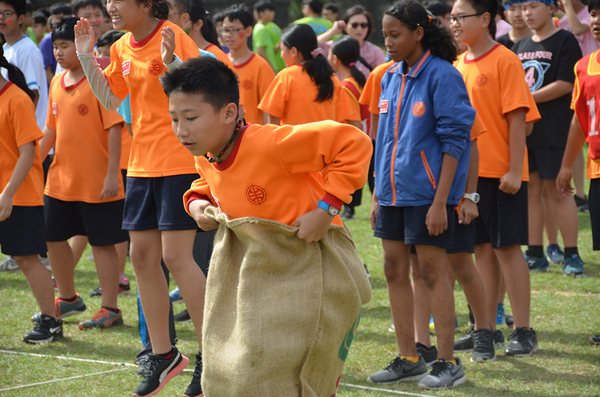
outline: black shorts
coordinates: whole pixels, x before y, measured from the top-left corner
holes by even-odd
[[[453,235],[452,248],[447,249],[447,254],[452,254],[468,252],[469,253],[474,253],[475,237],[475,220],[471,221],[471,223],[467,225],[458,223],[458,216],[455,216],[454,232]]]
[[[68,202],[45,196],[44,201],[45,205],[44,210],[46,221],[47,242],[54,242],[64,241],[76,235],[87,235],[90,246],[107,246],[117,244],[128,240],[128,233],[121,228],[124,200],[102,203]]]
[[[560,170],[565,149],[563,148],[528,148],[529,169],[529,173],[538,172],[541,179],[556,179]]]
[[[596,251],[600,250],[600,178],[595,179],[591,179],[588,197],[589,207],[591,222],[593,245],[593,250]]]
[[[528,245],[528,209],[527,182],[523,182],[519,191],[514,195],[502,192],[499,188],[500,182],[498,178],[479,178],[478,191],[480,195],[479,210],[480,216],[474,220],[475,226],[475,244],[491,243],[493,248],[498,248],[515,245]]]
[[[0,223],[0,248],[2,253],[6,255],[17,256],[25,256],[43,254],[47,252],[46,239],[46,232],[44,222],[44,211],[43,206],[25,207],[27,206],[13,206],[11,214],[8,218]]]
[[[446,206],[449,226],[448,229],[438,236],[430,236],[425,222],[427,213],[430,207],[428,204],[424,206],[408,207],[380,206],[377,216],[376,221],[374,236],[384,239],[402,241],[406,244],[436,246],[441,248],[448,249],[452,247],[452,239],[456,214],[453,206]]]
[[[185,210],[183,202],[183,195],[190,187],[193,181],[199,178],[198,173],[172,176],[151,178],[127,177],[127,194],[125,200],[125,206],[123,218],[123,229],[137,231],[154,229],[165,230],[198,230],[198,225]]]

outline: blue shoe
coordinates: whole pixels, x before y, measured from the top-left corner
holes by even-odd
[[[499,303],[497,307],[496,324],[497,327],[504,327],[508,324],[506,324],[505,303]]]
[[[179,289],[178,287],[171,291],[169,295],[171,302],[177,302],[182,301],[182,297]]]
[[[531,272],[537,271],[541,272],[545,272],[548,271],[550,266],[546,257],[546,256],[541,257],[543,258],[530,257],[526,254],[525,253],[525,258],[527,262],[528,267]]]
[[[584,263],[581,258],[577,255],[573,255],[570,257],[565,259],[563,265],[563,271],[564,275],[578,277],[584,276]]]
[[[560,264],[563,262],[564,258],[564,253],[560,246],[557,244],[552,244],[547,247],[547,255],[551,262],[555,264]]]

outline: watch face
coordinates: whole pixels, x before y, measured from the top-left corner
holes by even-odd
[[[339,210],[336,208],[332,206],[331,207],[330,205],[328,213],[329,211],[330,215],[335,216],[339,213]]]

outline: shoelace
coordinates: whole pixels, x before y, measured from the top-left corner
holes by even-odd
[[[447,362],[443,360],[438,360],[433,364],[432,369],[430,375],[434,376],[438,376],[440,374],[445,370],[450,368],[451,363]]]
[[[477,351],[486,351],[485,347],[490,345],[492,343],[493,337],[493,333],[491,332],[475,332],[473,333],[474,337],[474,350]]]
[[[152,378],[160,363],[156,360],[148,359],[146,362],[146,367],[144,377],[147,378]]]
[[[390,369],[391,368],[395,370],[396,369],[400,366],[400,364],[401,360],[399,356],[398,356],[392,360],[386,368],[386,369]]]
[[[519,335],[523,335],[524,336],[530,331],[524,328],[515,328],[517,329],[513,330],[508,338],[508,340],[511,340],[515,338]]]
[[[197,358],[195,363],[195,367],[193,375],[193,379],[199,381],[200,381],[203,369],[201,355],[197,355]]]
[[[107,309],[102,309],[96,313],[92,318],[92,320],[98,321],[103,319],[104,318],[108,319],[110,315]]]

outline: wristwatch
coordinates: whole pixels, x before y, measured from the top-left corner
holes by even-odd
[[[329,215],[334,216],[338,215],[339,211],[337,208],[329,204],[322,200],[321,199],[318,203],[318,208],[320,208],[326,211]]]
[[[480,195],[479,194],[475,192],[476,193],[465,193],[463,197],[471,201],[476,204],[479,203],[480,199]]]

